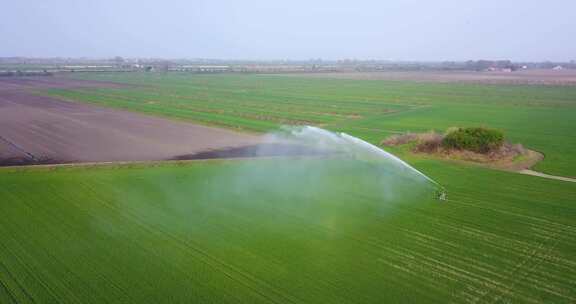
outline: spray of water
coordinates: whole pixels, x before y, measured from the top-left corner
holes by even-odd
[[[346,134],[332,132],[315,127],[304,126],[300,127],[286,127],[279,131],[268,134],[257,147],[251,147],[246,154],[241,150],[231,157],[250,157],[250,160],[198,163],[193,166],[167,170],[168,174],[157,175],[156,171],[138,177],[134,187],[120,193],[119,202],[126,202],[125,209],[132,216],[137,211],[139,217],[155,225],[163,225],[175,217],[182,219],[180,226],[169,226],[177,232],[185,232],[211,240],[214,227],[225,227],[228,220],[241,221],[248,225],[263,225],[275,233],[290,235],[294,232],[301,233],[298,223],[311,223],[335,232],[364,233],[368,227],[378,226],[381,221],[401,213],[407,206],[412,207],[429,201],[431,192],[436,192],[436,198],[442,199],[442,186],[424,174],[393,155],[362,140]],[[108,218],[98,225],[108,233],[123,233],[122,229],[107,225]],[[141,202],[149,202],[149,208],[141,208]]]
[[[434,185],[437,190],[437,197],[441,200],[445,200],[446,196],[445,190],[439,183],[432,179],[394,155],[374,145],[356,137],[343,133],[332,132],[321,128],[310,126],[284,126],[280,132],[270,134],[267,139],[273,142],[285,142],[310,147],[323,153],[350,157],[361,160],[370,161],[374,161],[384,163],[392,169],[401,170],[399,171],[427,181]]]

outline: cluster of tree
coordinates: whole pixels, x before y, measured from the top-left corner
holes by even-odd
[[[470,127],[468,128],[459,128],[448,133],[442,140],[442,144],[445,148],[461,150],[467,150],[482,153],[487,153],[499,149],[504,144],[504,135],[502,131],[480,127]]]

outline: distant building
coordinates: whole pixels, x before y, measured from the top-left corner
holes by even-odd
[[[495,67],[493,66],[486,69],[485,70],[485,71],[490,72],[513,72],[513,68],[509,67]]]

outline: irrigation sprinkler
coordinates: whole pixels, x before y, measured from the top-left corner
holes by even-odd
[[[447,197],[447,193],[445,188],[443,187],[441,187],[437,189],[435,193],[435,198],[441,201],[445,201]]]

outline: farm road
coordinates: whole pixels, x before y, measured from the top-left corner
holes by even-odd
[[[576,184],[576,179],[574,178],[565,177],[552,175],[547,174],[531,170],[525,169],[520,171],[519,172],[519,173],[527,175],[536,176],[549,179],[558,180],[569,182],[575,182]]]

